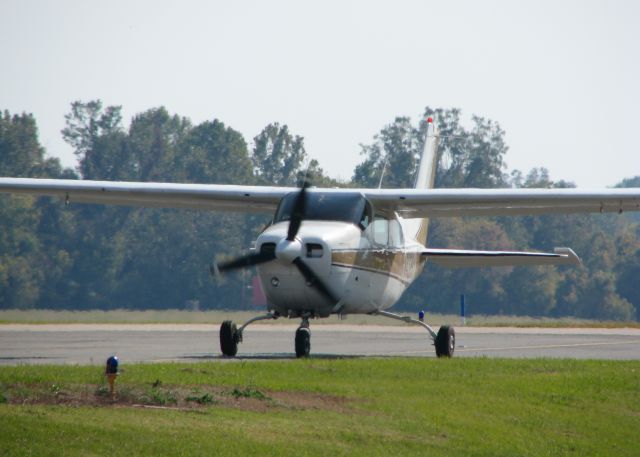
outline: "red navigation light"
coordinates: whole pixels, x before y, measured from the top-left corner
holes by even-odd
[[[433,119],[432,117],[428,117],[427,119],[427,123],[433,123]]]

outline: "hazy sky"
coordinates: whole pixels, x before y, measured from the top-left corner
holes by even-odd
[[[361,158],[359,143],[370,143],[374,134],[398,115],[419,116],[425,106],[462,108],[466,119],[475,114],[498,121],[505,130],[510,150],[506,158],[509,169],[547,166],[553,179],[568,179],[583,187],[603,187],[640,173],[640,150],[636,133],[640,130],[640,1],[383,1],[217,1],[50,1],[0,0],[0,110],[34,113],[40,129],[40,139],[50,155],[61,157],[65,165],[75,164],[71,148],[62,141],[60,133],[72,100],[102,99],[105,104],[123,105],[126,125],[132,115],[160,105],[197,123],[216,117],[243,134],[248,142],[269,122],[287,123],[293,133],[304,136],[307,151],[332,176],[348,179]]]

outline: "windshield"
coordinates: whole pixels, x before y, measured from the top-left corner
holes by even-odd
[[[307,192],[306,196],[307,200],[307,206],[304,219],[309,220],[338,221],[351,223],[360,226],[363,230],[368,225],[371,219],[371,206],[361,194],[356,193]],[[274,223],[290,220],[294,204],[298,193],[287,194],[281,201],[276,212],[274,219]]]

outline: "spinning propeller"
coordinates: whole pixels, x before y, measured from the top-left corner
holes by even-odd
[[[212,265],[211,271],[216,274],[236,269],[249,267],[276,260],[295,265],[308,284],[314,287],[325,297],[335,304],[339,301],[322,280],[302,259],[303,243],[296,237],[306,213],[307,201],[307,190],[309,183],[305,181],[297,195],[294,203],[286,237],[280,240],[276,245],[274,250],[263,250],[259,252],[251,253],[224,263]]]

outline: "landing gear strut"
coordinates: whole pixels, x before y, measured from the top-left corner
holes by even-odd
[[[413,319],[407,316],[402,316],[385,311],[378,311],[372,314],[386,317],[402,321],[408,323],[419,325],[426,329],[429,333],[433,341],[435,348],[437,357],[452,357],[455,349],[455,332],[453,327],[449,326],[442,326],[437,333],[427,324],[421,321]]]
[[[243,339],[243,330],[250,324],[257,321],[271,319],[276,319],[280,316],[276,313],[268,313],[268,314],[255,317],[246,322],[239,328],[237,328],[236,324],[229,320],[223,322],[220,328],[220,347],[223,355],[229,357],[234,357],[237,353],[238,345]]]

